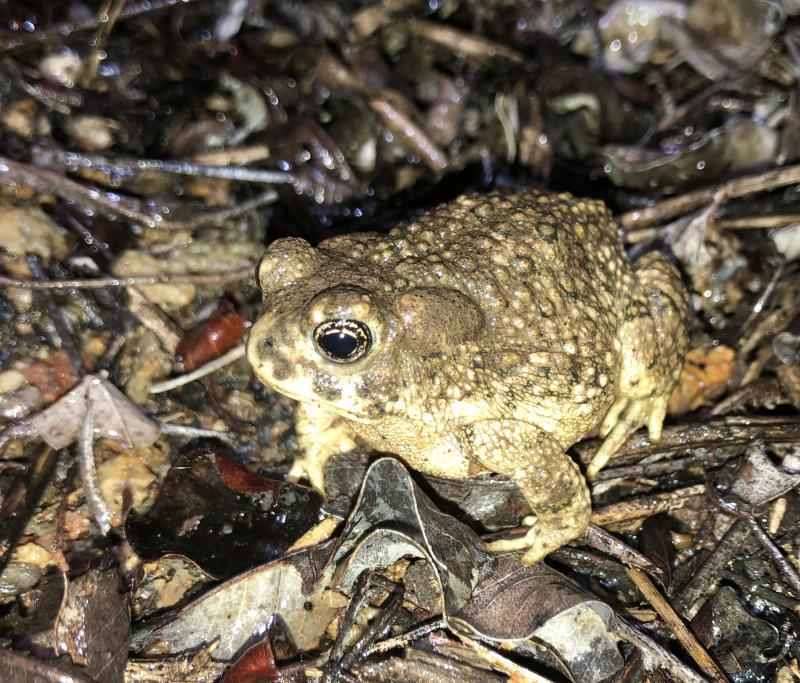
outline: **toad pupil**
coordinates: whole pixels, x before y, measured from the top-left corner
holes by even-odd
[[[370,348],[372,341],[372,337],[369,329],[365,324],[355,320],[337,320],[324,322],[318,326],[314,332],[314,340],[318,349],[323,356],[335,362],[352,362],[364,356]]]

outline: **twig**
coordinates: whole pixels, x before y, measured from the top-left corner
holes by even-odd
[[[659,513],[668,512],[683,508],[686,504],[690,503],[694,497],[704,495],[706,488],[704,484],[698,484],[670,492],[630,499],[622,502],[595,509],[592,514],[592,522],[600,527],[622,522],[628,522],[652,516]]]
[[[13,425],[0,432],[0,453],[1,455],[9,442],[16,440],[24,439],[34,435],[36,431],[32,424],[26,420]]]
[[[590,523],[582,536],[582,540],[595,549],[612,556],[625,565],[645,571],[659,578],[660,580],[664,578],[664,571],[653,563],[646,557],[608,532],[596,525]]]
[[[55,449],[42,445],[35,454],[25,473],[15,478],[10,490],[4,495],[0,509],[0,572],[4,569],[11,557],[13,548],[29,521],[58,461],[59,455]],[[3,435],[14,429],[12,426]]]
[[[195,217],[185,220],[168,220],[159,212],[144,213],[141,209],[138,201],[130,197],[92,187],[87,187],[50,169],[16,161],[0,156],[0,183],[12,187],[25,187],[46,195],[55,195],[82,208],[88,207],[112,217],[121,216],[131,221],[149,228],[157,228],[163,230],[193,230],[222,223],[232,218],[264,205],[274,202],[279,195],[271,188],[252,199],[222,210],[212,211],[201,211]]]
[[[350,602],[341,620],[337,637],[331,649],[328,662],[324,669],[322,679],[323,683],[330,683],[334,666],[336,674],[347,674],[339,665],[347,649],[348,639],[354,628],[358,614],[369,599],[369,591],[373,570],[365,569],[359,574],[352,589]]]
[[[263,169],[235,166],[223,166],[203,163],[195,161],[144,159],[114,159],[71,151],[60,153],[58,156],[69,169],[79,168],[97,170],[109,175],[137,176],[146,171],[177,175],[218,179],[272,185],[290,184],[295,182],[294,176],[289,172],[273,169]]]
[[[372,645],[364,651],[363,655],[365,659],[374,654],[382,654],[398,647],[402,647],[407,645],[413,641],[424,637],[435,631],[446,629],[446,624],[443,618],[440,618],[420,625],[408,631],[393,637],[387,638]]]
[[[92,679],[76,673],[69,673],[65,671],[62,664],[48,661],[8,649],[0,650],[0,670],[8,672],[17,680],[30,680],[46,682],[56,681],[60,683],[92,683]]]
[[[66,525],[66,515],[69,505],[69,493],[74,484],[76,469],[75,463],[73,463],[62,482],[64,489],[61,494],[54,522],[55,532],[51,544],[51,553],[59,569],[65,574],[69,572],[70,567],[64,552]]]
[[[340,668],[348,672],[364,655],[365,650],[377,639],[385,637],[392,625],[396,621],[403,602],[404,588],[401,584],[391,594],[388,600],[382,605],[380,614],[377,618],[371,621],[358,638],[349,648],[347,652],[343,655],[339,663]]]
[[[499,43],[474,34],[453,28],[445,24],[419,19],[412,19],[405,24],[411,33],[461,55],[468,60],[483,62],[499,57],[515,64],[524,64],[525,58],[521,53],[508,47],[503,43]]]
[[[772,536],[776,535],[782,522],[788,506],[787,497],[782,496],[775,500],[771,509],[769,519],[767,532]]]
[[[502,672],[508,676],[510,680],[520,683],[555,683],[552,679],[540,675],[521,666],[498,652],[487,647],[481,643],[471,638],[460,632],[454,631],[455,636],[472,650],[492,668]]]
[[[716,681],[726,683],[728,679],[666,600],[643,572],[633,568],[627,567],[626,572],[649,603],[670,628],[681,644],[706,675]]]
[[[618,216],[617,220],[626,232],[631,233],[654,224],[688,212],[714,200],[721,191],[727,200],[788,185],[800,183],[800,165],[792,165],[730,180],[712,187],[686,193],[660,202],[650,207],[632,210]]]
[[[237,444],[234,432],[199,428],[191,426],[165,423],[160,423],[162,433],[181,437],[196,438],[214,438],[219,439],[232,445]]]
[[[182,337],[182,332],[178,327],[159,307],[154,304],[136,287],[128,289],[129,301],[129,310],[147,330],[151,331],[161,345],[170,355],[174,356]]]
[[[104,0],[97,14],[98,26],[92,44],[93,48],[88,58],[82,79],[82,85],[89,87],[96,77],[98,68],[103,57],[104,49],[112,30],[127,0]]]
[[[6,51],[31,43],[46,43],[50,41],[62,41],[74,33],[94,29],[103,21],[97,14],[90,18],[74,22],[62,22],[54,25],[47,29],[30,33],[3,31],[0,35],[0,50]],[[129,4],[120,14],[119,21],[151,12],[175,7],[177,3],[173,0],[142,0],[141,2]],[[182,0],[182,4],[186,5],[196,0]]]
[[[423,128],[416,123],[405,113],[401,111],[387,97],[371,97],[368,102],[369,106],[381,119],[383,124],[406,143],[433,172],[443,172],[448,166],[449,162],[446,154],[432,139]]]
[[[663,460],[697,450],[748,445],[755,442],[768,443],[788,443],[800,440],[800,418],[789,416],[776,418],[753,415],[720,418],[697,423],[691,422],[672,425],[664,430],[659,443],[652,445],[644,432],[638,432],[630,437],[611,461],[618,466],[635,462],[657,455]],[[590,439],[575,445],[574,450],[581,463],[588,464],[600,443],[600,439]]]
[[[716,544],[711,554],[705,562],[694,574],[689,582],[681,591],[675,600],[675,609],[688,619],[692,618],[697,610],[697,602],[716,584],[729,561],[740,552],[750,533],[749,525],[742,519],[738,519],[731,526],[720,541]]]
[[[783,554],[781,550],[752,515],[748,514],[746,520],[750,526],[756,537],[766,550],[779,570],[783,573],[787,582],[795,591],[800,592],[800,577],[795,569]]]
[[[203,377],[241,358],[245,355],[245,346],[240,344],[224,354],[189,373],[155,384],[151,385],[148,393],[155,394],[166,392],[194,381]]]
[[[595,477],[593,483],[617,479],[654,478],[686,471],[692,468],[712,468],[735,456],[731,455],[727,458],[719,454],[714,457],[705,453],[678,459],[659,462],[649,463],[603,469]]]
[[[764,309],[769,299],[772,295],[778,283],[783,276],[785,267],[785,261],[781,261],[772,276],[769,282],[760,295],[757,302],[753,306],[752,310],[747,318],[741,327],[740,339],[744,338],[749,331],[753,322]]]
[[[77,451],[80,473],[84,491],[84,496],[89,510],[103,535],[107,535],[111,528],[111,522],[113,516],[102,495],[97,474],[94,450],[94,406],[92,401],[86,400],[86,412],[82,423],[77,445]]]
[[[649,637],[618,617],[615,624],[615,630],[619,636],[652,657],[660,667],[668,671],[675,676],[675,680],[681,681],[685,683],[707,683],[704,679],[690,669],[671,653]]]
[[[270,149],[266,144],[260,143],[235,147],[230,147],[225,149],[204,151],[196,154],[192,157],[193,161],[199,164],[204,164],[208,166],[222,166],[241,165],[269,159],[271,155]]]
[[[743,229],[767,229],[784,227],[800,223],[800,214],[791,214],[781,215],[774,214],[770,215],[750,216],[731,218],[726,218],[718,219],[714,224],[720,229],[730,229],[734,230]]]
[[[83,361],[72,337],[71,327],[63,308],[56,303],[51,293],[38,291],[33,294],[34,299],[39,307],[45,307],[58,338],[61,349],[65,352],[71,363],[75,372],[80,376],[84,373]],[[48,277],[42,266],[39,256],[30,252],[25,258],[30,274],[39,281],[46,282]]]
[[[164,284],[219,284],[253,278],[254,276],[255,262],[252,265],[238,270],[218,273],[168,274],[148,276],[108,277],[86,279],[56,280],[39,281],[16,278],[0,275],[0,286],[16,287],[23,289],[97,289],[109,287],[133,287]]]

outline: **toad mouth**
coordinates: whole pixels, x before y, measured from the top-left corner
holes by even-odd
[[[309,395],[294,391],[283,386],[278,382],[257,373],[259,379],[262,383],[281,394],[298,402],[312,405],[322,407],[328,410],[332,413],[340,416],[348,420],[364,424],[368,424],[373,421],[362,415],[346,409],[341,406],[321,398],[313,394]]]

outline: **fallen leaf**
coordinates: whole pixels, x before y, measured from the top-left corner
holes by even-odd
[[[690,350],[687,354],[679,383],[673,392],[668,407],[669,415],[678,416],[691,412],[721,396],[725,391],[733,369],[735,354],[733,349],[724,345],[709,347],[699,347]]]
[[[430,499],[419,489],[404,466],[392,458],[380,458],[369,468],[355,507],[338,541],[326,542],[255,569],[220,586],[188,606],[171,622],[143,628],[135,637],[135,648],[162,654],[176,654],[216,640],[215,658],[232,659],[256,634],[263,633],[273,618],[280,617],[287,627],[287,633],[301,651],[315,646],[343,597],[338,591],[350,592],[364,569],[385,567],[410,556],[424,558],[435,570],[443,600],[445,620],[452,629],[487,640],[508,643],[528,655],[543,657],[575,681],[590,683],[614,674],[623,664],[610,628],[614,618],[611,608],[587,594],[576,584],[546,565],[522,566],[517,555],[490,555],[477,535],[461,522],[437,509]],[[577,628],[586,636],[586,647],[575,646],[573,635]],[[536,639],[538,656],[528,641]]]
[[[309,488],[264,478],[231,461],[222,455],[206,449],[195,449],[179,456],[161,485],[157,500],[144,516],[131,510],[126,523],[126,537],[141,558],[150,561],[173,553],[190,559],[204,571],[217,578],[228,578],[279,557],[300,537],[318,522],[321,498]]]
[[[96,437],[109,438],[128,448],[149,446],[158,438],[160,431],[159,425],[143,414],[141,410],[104,377],[87,375],[80,384],[48,408],[30,418],[30,423],[40,438],[54,449],[61,449],[74,442],[78,437],[87,409],[87,402],[91,402],[94,410],[94,433]]]
[[[56,400],[76,384],[79,380],[74,367],[67,353],[61,349],[49,355],[46,359],[32,363],[24,369],[24,375],[28,382],[40,391],[45,402],[49,404]]]
[[[176,360],[183,364],[184,371],[189,372],[220,356],[241,343],[242,336],[248,325],[248,320],[236,312],[230,306],[222,307],[220,311],[207,320],[192,328],[185,333],[176,350]]]

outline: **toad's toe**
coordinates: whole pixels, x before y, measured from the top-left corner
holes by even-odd
[[[591,479],[606,465],[609,460],[622,446],[629,437],[641,427],[646,424],[651,442],[657,442],[660,438],[669,396],[662,396],[636,399],[618,398],[609,410],[603,422],[600,432],[604,439],[603,443],[593,457],[586,470],[587,477]]]

